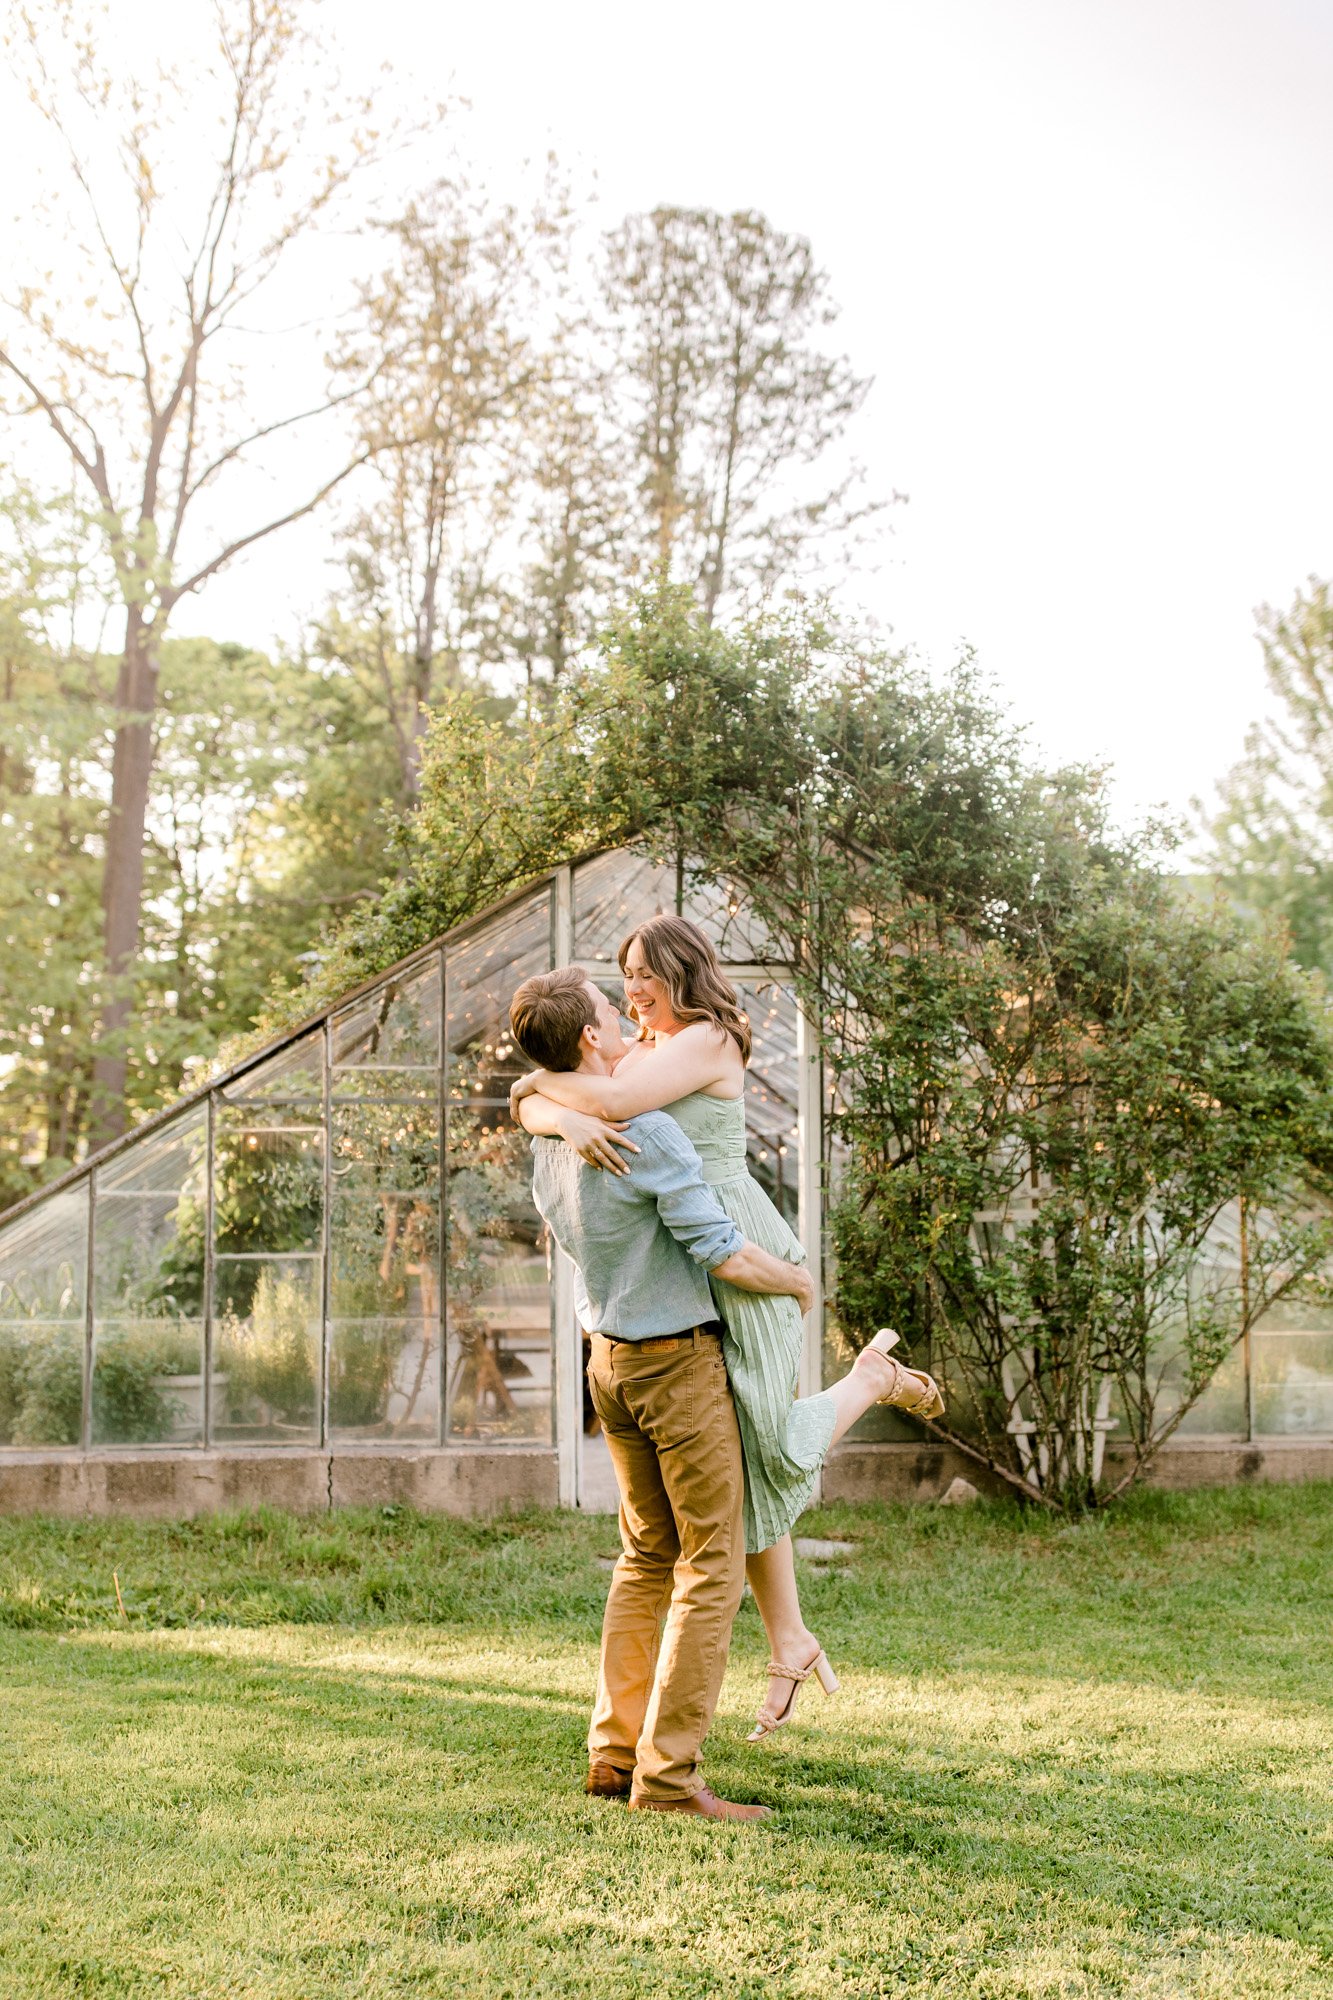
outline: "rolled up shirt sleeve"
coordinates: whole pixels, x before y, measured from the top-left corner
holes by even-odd
[[[668,1120],[654,1123],[652,1132],[636,1132],[642,1149],[632,1162],[631,1172],[635,1185],[655,1201],[661,1221],[693,1260],[710,1272],[741,1249],[746,1239],[707,1185],[698,1154],[683,1133]]]

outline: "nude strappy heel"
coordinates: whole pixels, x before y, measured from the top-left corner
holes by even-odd
[[[867,1344],[868,1349],[883,1355],[894,1372],[894,1382],[888,1393],[878,1399],[879,1403],[899,1408],[910,1414],[925,1418],[935,1418],[943,1413],[945,1406],[941,1391],[934,1378],[924,1371],[910,1369],[891,1355],[890,1350],[897,1345],[900,1337],[894,1329],[881,1327]]]
[[[814,1673],[827,1697],[836,1693],[840,1684],[822,1647],[808,1667],[801,1670],[776,1661],[770,1661],[767,1670],[769,1676],[786,1679],[792,1683],[786,1702],[779,1712],[766,1705],[760,1709],[753,1728],[746,1740],[750,1742],[762,1741],[792,1719],[800,1686]]]

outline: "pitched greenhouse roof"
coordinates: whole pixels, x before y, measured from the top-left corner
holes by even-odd
[[[629,849],[593,849],[570,862],[532,877],[516,889],[365,978],[225,1068],[214,1072],[166,1105],[0,1213],[0,1227],[13,1222],[56,1195],[82,1182],[90,1173],[194,1108],[203,1106],[211,1094],[231,1086],[383,984],[404,975],[435,952],[470,937],[542,893],[549,894],[561,876],[621,856],[633,867],[644,867],[643,858]],[[604,963],[596,953],[575,951],[574,957]]]
[[[213,1074],[60,1175],[0,1212],[0,1225],[11,1222],[54,1195],[80,1182],[86,1175],[179,1116],[205,1103],[210,1094],[239,1080],[386,981],[394,979],[451,942],[459,941],[552,885],[561,871],[554,868],[532,879],[493,904],[442,933],[340,994],[336,999],[304,1017],[234,1063]]]

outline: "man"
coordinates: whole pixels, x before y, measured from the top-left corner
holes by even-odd
[[[814,1293],[808,1272],[748,1244],[707,1187],[698,1154],[673,1119],[661,1112],[646,1112],[627,1122],[627,1173],[592,1168],[556,1136],[564,1117],[540,1097],[524,1099],[518,1115],[534,1136],[534,1200],[553,1234],[576,1266],[579,1319],[593,1337],[588,1380],[618,1480],[622,1547],[606,1604],[597,1695],[589,1736],[589,1793],[628,1797],[630,1807],[732,1820],[766,1819],[769,1810],[718,1799],[702,1781],[699,1757],[719,1693],[744,1576],[741,1446],[707,1273],[749,1291],[791,1295],[808,1311]],[[577,966],[526,980],[514,996],[509,1017],[515,1041],[535,1067],[608,1075],[625,1050],[619,1012]]]

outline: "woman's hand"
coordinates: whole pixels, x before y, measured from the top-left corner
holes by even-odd
[[[619,1149],[636,1154],[640,1149],[627,1134],[625,1121],[607,1121],[592,1115],[566,1109],[562,1112],[559,1123],[562,1137],[588,1165],[620,1175],[628,1174],[629,1166]]]
[[[521,1077],[512,1084],[509,1096],[511,1118],[517,1120],[519,1103],[526,1097],[541,1092],[546,1072],[540,1070],[536,1070]]]

